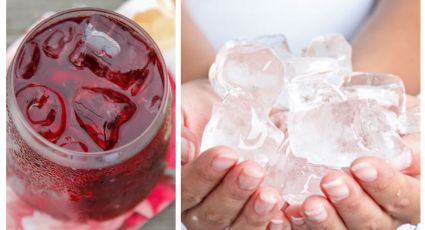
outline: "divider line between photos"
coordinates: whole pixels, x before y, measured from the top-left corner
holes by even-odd
[[[425,81],[423,77],[425,66],[424,54],[425,54],[424,40],[425,18],[423,14],[425,11],[425,3],[424,5],[423,2],[420,5],[421,8],[420,13],[421,18],[420,29],[421,32],[420,35],[421,36],[420,43],[421,50],[420,55],[420,60],[421,78],[420,76],[421,89],[424,90],[425,88]],[[420,101],[421,113],[421,127],[420,132],[422,133],[425,129],[424,109],[425,103],[422,96],[424,94],[421,92],[419,97]],[[422,224],[424,219],[425,221],[425,214],[423,210],[425,206],[425,202],[423,197],[421,197],[421,220]],[[425,144],[423,136],[421,138],[420,152],[423,152],[425,148]],[[421,166],[422,170],[425,164],[425,159],[424,157],[420,157],[421,161]],[[421,182],[421,191],[425,191],[424,181],[422,179]]]
[[[176,55],[176,67],[175,77],[176,87],[176,120],[175,118],[176,126],[176,158],[176,176],[175,180],[176,182],[175,187],[176,185],[175,220],[175,229],[177,230],[181,229],[181,167],[181,119],[182,121],[181,112],[181,4],[182,4],[181,0],[176,0],[175,3],[176,15],[175,19],[176,26],[175,24],[176,31],[175,29]]]

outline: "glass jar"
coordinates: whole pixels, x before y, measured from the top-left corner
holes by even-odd
[[[146,197],[165,169],[165,156],[170,136],[171,122],[171,98],[169,81],[165,65],[159,49],[147,33],[134,22],[114,12],[93,8],[80,8],[60,12],[41,22],[28,33],[22,42],[8,70],[7,79],[7,183],[20,198],[35,208],[60,219],[77,221],[109,219],[129,211]]]

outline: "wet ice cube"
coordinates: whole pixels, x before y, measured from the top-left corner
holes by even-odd
[[[281,60],[271,48],[261,44],[243,44],[233,43],[224,47],[218,54],[210,72],[210,82],[216,92],[222,97],[233,89],[237,88],[249,93],[254,97],[256,103],[267,109],[272,106],[282,89],[283,81],[284,66]]]
[[[201,151],[220,145],[228,146],[235,149],[240,155],[241,159],[248,159],[256,161],[263,165],[267,164],[271,157],[275,154],[284,138],[283,132],[276,128],[272,122],[267,118],[268,114],[256,107],[252,97],[248,94],[240,90],[233,90],[226,96],[221,104],[213,113],[204,131],[202,139]]]
[[[420,131],[420,111],[406,111],[403,115],[399,117],[399,133],[402,134],[408,134],[419,133]]]
[[[84,34],[85,38],[85,42],[91,49],[95,51],[98,56],[106,55],[111,57],[117,55],[121,50],[120,46],[117,41],[116,41],[111,37],[105,33],[101,31],[96,30],[92,24],[88,24],[87,26]]]
[[[399,116],[399,125],[400,125],[399,129],[399,133],[404,134],[408,134],[419,133],[420,131],[420,105],[418,100],[412,96],[407,96],[406,99],[406,110],[403,114]]]
[[[250,39],[243,40],[247,43],[251,42],[255,43],[259,43],[265,45],[270,48],[272,48],[275,53],[280,57],[282,61],[286,61],[290,58],[294,58],[295,56],[290,51],[286,37],[282,34],[276,34],[272,35],[266,35]],[[277,103],[285,108],[289,108],[288,104],[287,95],[287,90],[283,89],[279,95],[277,101]]]
[[[285,81],[289,82],[295,79],[300,78],[308,78],[316,76],[317,74],[330,73],[339,73],[337,76],[337,74],[329,76],[326,80],[334,85],[341,85],[348,74],[343,70],[341,70],[336,60],[329,58],[303,57],[295,57],[285,61]]]
[[[69,56],[69,60],[78,68],[89,68],[96,76],[104,78],[117,85],[124,90],[126,90],[135,84],[135,88],[131,90],[133,95],[137,94],[143,84],[149,73],[148,68],[156,58],[156,53],[153,51],[146,51],[150,57],[143,67],[136,66],[132,69],[125,71],[120,69],[117,63],[125,61],[114,58],[115,57],[110,54],[118,51],[115,48],[107,49],[105,44],[95,46],[91,45],[84,40],[80,40],[73,51]]]
[[[58,142],[58,145],[61,147],[75,151],[84,152],[88,152],[88,148],[86,144],[84,142],[76,140],[72,137],[68,136],[69,137],[65,137],[63,141]]]
[[[37,71],[38,65],[40,61],[40,49],[37,43],[35,42],[31,42],[23,44],[22,51],[18,57],[17,60],[17,65],[15,68],[16,73],[16,77],[26,79],[30,79],[34,74]]]
[[[288,94],[288,104],[291,111],[311,109],[325,103],[342,101],[346,99],[340,88],[347,76],[345,71],[340,69],[336,60],[327,58],[292,58],[285,63],[285,90]]]
[[[118,140],[120,127],[131,118],[136,110],[136,106],[129,98],[122,94],[111,89],[101,88],[95,88],[83,87],[77,91],[73,99],[73,106],[77,120],[80,125],[96,143],[101,148],[104,150],[112,149]]]
[[[283,60],[294,57],[290,50],[289,51],[288,43],[286,37],[282,34],[276,34],[272,35],[266,35],[250,39],[246,39],[245,42],[248,43],[259,43],[264,45],[270,48]]]
[[[30,84],[17,91],[16,98],[18,104],[29,123],[34,130],[51,142],[55,142],[65,130],[66,124],[66,112],[63,99],[61,95],[53,90],[45,86],[33,84]]]
[[[64,29],[56,29],[52,32],[48,31],[50,32],[50,34],[43,43],[42,48],[44,52],[48,57],[55,58],[55,59],[59,57],[59,56],[62,52],[64,48],[66,43],[70,41],[72,38],[73,32],[73,28],[69,26],[68,30]]]
[[[357,158],[365,155],[386,158],[391,158],[403,152],[408,151],[402,142],[397,130],[397,118],[394,113],[383,108],[374,100],[368,99],[354,100],[356,99],[342,102],[324,104],[312,110],[292,112],[289,114],[288,129],[288,133],[291,149],[297,157],[306,158],[310,163],[323,165],[336,168],[349,166],[352,161]]]
[[[269,115],[270,119],[274,125],[278,128],[287,136],[287,124],[289,112],[286,108],[276,106],[275,108],[274,106]]]
[[[70,62],[74,64],[77,67],[87,67],[91,69],[93,65],[98,65],[102,67],[105,65],[110,64],[110,60],[120,52],[120,44],[111,37],[105,33],[101,31],[96,30],[92,24],[88,24],[83,35],[80,35],[80,38],[75,48],[69,57]],[[102,68],[103,74],[107,73],[109,69],[103,69],[106,67]],[[98,63],[91,63],[96,61]]]
[[[348,98],[361,99],[372,99],[376,100],[379,105],[399,115],[403,114],[405,109],[405,90],[404,85],[402,81],[399,77],[390,74],[372,73],[353,73],[350,78],[347,78],[342,87],[343,92]]]
[[[352,50],[351,46],[342,34],[325,34],[314,37],[311,41],[310,44],[302,53],[302,56],[307,57],[326,57],[331,58],[337,60],[341,68],[346,70],[350,72],[352,71],[352,61],[351,63]]]
[[[264,183],[278,190],[284,200],[291,204],[300,204],[308,197],[312,195],[323,195],[320,188],[320,182],[323,176],[330,172],[330,169],[324,166],[311,164],[305,159],[294,156],[291,151],[288,149],[284,152],[275,160],[274,164],[269,167]]]
[[[70,62],[79,69],[87,68],[99,77],[104,78],[124,90],[130,89],[133,96],[139,93],[153,68],[160,69],[157,62],[159,58],[157,53],[150,47],[146,44],[136,40],[141,38],[135,37],[130,33],[121,29],[116,22],[106,18],[98,17],[93,17],[88,24],[83,34],[79,34],[79,40],[68,57]],[[123,48],[127,52],[120,52]],[[109,34],[105,31],[110,29]],[[111,30],[111,26],[116,28]]]

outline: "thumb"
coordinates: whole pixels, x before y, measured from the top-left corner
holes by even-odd
[[[403,136],[402,139],[405,145],[411,149],[412,151],[411,162],[410,166],[406,169],[402,171],[404,173],[408,175],[415,176],[421,175],[420,174],[420,133],[414,133],[416,134],[411,134]]]
[[[215,94],[207,80],[193,80],[182,85],[181,108],[182,120],[181,143],[181,164],[183,165],[191,161],[199,155],[200,144],[205,127],[210,119],[213,108],[221,99]]]
[[[198,154],[199,156],[199,143],[198,139],[194,133],[192,132],[187,128],[182,126],[181,131],[181,164],[184,165],[188,163],[194,159]]]

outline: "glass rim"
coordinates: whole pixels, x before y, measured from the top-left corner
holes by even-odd
[[[161,51],[158,46],[149,34],[140,26],[132,20],[121,14],[105,9],[93,7],[81,7],[61,11],[56,13],[41,21],[26,34],[22,40],[10,64],[7,76],[11,77],[9,85],[7,84],[10,90],[8,94],[9,100],[11,100],[11,109],[19,110],[12,116],[13,122],[16,123],[13,117],[16,116],[28,132],[44,145],[54,151],[71,157],[103,157],[112,154],[119,153],[123,150],[133,145],[141,140],[145,139],[144,147],[149,144],[161,127],[167,113],[167,108],[170,103],[170,86],[168,72]],[[68,149],[57,145],[49,141],[33,129],[23,115],[23,113],[17,105],[14,84],[14,68],[18,54],[22,51],[23,44],[36,32],[41,28],[49,26],[52,20],[71,13],[76,13],[78,12],[94,12],[113,17],[118,20],[125,23],[137,32],[142,34],[145,39],[151,44],[162,64],[163,80],[164,87],[163,98],[159,110],[147,128],[139,135],[129,142],[119,147],[104,151],[82,152]],[[151,133],[154,128],[155,132]]]

